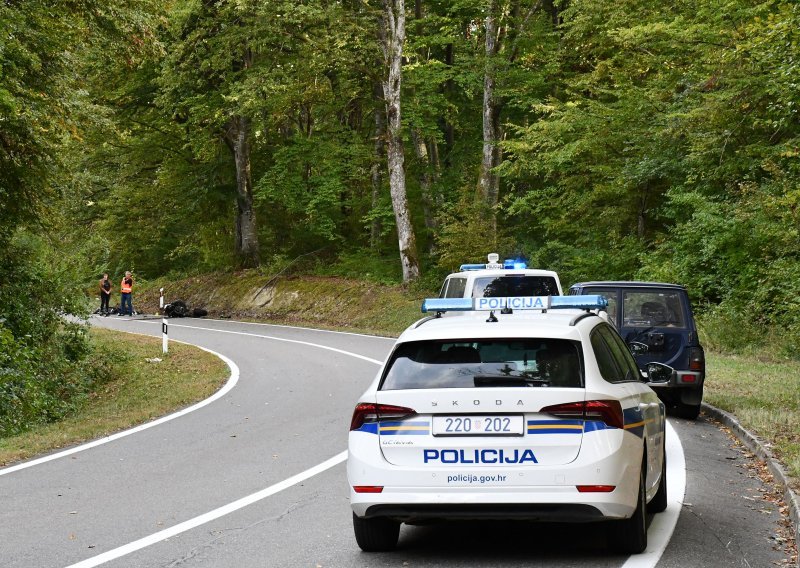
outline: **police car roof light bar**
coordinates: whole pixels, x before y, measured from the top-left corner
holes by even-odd
[[[576,295],[574,296],[553,296],[551,302],[551,308],[554,309],[560,308],[565,309],[576,309],[595,310],[593,309],[603,310],[607,308],[608,304],[608,299],[601,295]]]
[[[459,270],[461,271],[482,270],[486,268],[486,264],[462,264]]]
[[[506,259],[502,264],[498,263],[476,264],[461,264],[459,270],[462,271],[469,271],[489,269],[501,269],[512,270],[527,269],[527,264],[526,262],[513,259]]]
[[[589,310],[605,310],[609,301],[601,295],[583,295],[581,296],[554,296],[520,297],[464,298],[429,298],[424,300],[421,308],[422,313],[456,311],[488,311],[505,309],[520,310],[576,309]]]
[[[423,301],[421,309],[422,313],[435,312],[458,311],[474,311],[473,302],[472,298],[428,298]]]

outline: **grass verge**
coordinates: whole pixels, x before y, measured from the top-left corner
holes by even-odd
[[[98,438],[154,419],[208,397],[220,387],[229,376],[229,370],[223,361],[211,354],[191,346],[171,342],[168,355],[161,354],[161,338],[153,338],[92,328],[91,335],[95,351],[105,357],[112,357],[115,363],[111,367],[110,376],[93,390],[77,407],[74,413],[60,422],[38,426],[20,435],[0,439],[0,466],[85,441]]]
[[[763,361],[756,358],[733,355],[725,355],[710,353],[707,359],[707,379],[705,385],[705,401],[734,415],[744,427],[770,444],[772,453],[782,461],[793,480],[793,489],[800,490],[800,362],[788,361]]]

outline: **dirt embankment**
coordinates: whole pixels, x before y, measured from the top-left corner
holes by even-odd
[[[355,331],[385,334],[398,334],[409,325],[421,317],[420,308],[423,295],[411,293],[400,286],[390,286],[364,281],[332,277],[300,276],[273,278],[251,271],[214,274],[177,281],[152,281],[139,287],[135,294],[134,305],[139,313],[158,314],[159,288],[164,287],[165,302],[183,301],[191,308],[199,307],[208,310],[208,317],[266,321],[277,323],[351,329]]]

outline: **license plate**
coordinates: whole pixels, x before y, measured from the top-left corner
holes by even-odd
[[[522,415],[494,415],[490,416],[480,415],[471,415],[467,416],[433,416],[432,430],[433,436],[464,436],[523,435],[524,420]]]

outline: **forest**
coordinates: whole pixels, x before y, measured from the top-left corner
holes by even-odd
[[[462,262],[479,262],[491,251],[528,258],[529,265],[558,271],[564,284],[590,279],[637,279],[685,284],[715,347],[734,351],[766,345],[779,357],[800,358],[800,4],[783,0],[626,0],[339,0],[6,0],[0,3],[0,413],[22,421],[103,371],[91,360],[83,326],[64,322],[63,314],[86,314],[86,292],[105,270],[115,275],[131,269],[142,279],[278,266],[310,255],[352,277],[362,271],[401,284],[434,284]]]

